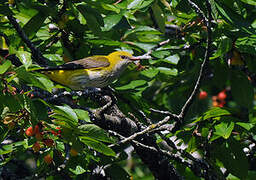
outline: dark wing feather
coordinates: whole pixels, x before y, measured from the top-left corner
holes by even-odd
[[[38,70],[40,71],[44,71],[59,70],[69,70],[84,69],[97,68],[104,67],[108,67],[110,65],[109,61],[106,57],[102,56],[92,56],[94,57],[89,57],[82,59],[66,63],[62,65],[53,67],[47,67],[43,69]]]

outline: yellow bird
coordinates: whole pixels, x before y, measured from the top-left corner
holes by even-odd
[[[69,87],[74,90],[82,90],[88,87],[100,87],[98,88],[104,87],[108,85],[118,78],[121,73],[130,63],[134,61],[139,60],[138,58],[134,57],[129,53],[124,51],[116,51],[106,56],[96,55],[98,56],[93,56],[78,60],[66,63],[62,65],[54,67],[48,67],[44,69],[40,69],[39,71],[45,71],[45,74],[51,79],[56,82]]]

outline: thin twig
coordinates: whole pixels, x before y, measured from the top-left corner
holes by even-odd
[[[116,1],[113,5],[117,5],[119,3],[123,1],[121,0]]]
[[[191,163],[183,158],[182,159],[181,155],[177,154],[172,154],[171,152],[158,148],[154,148],[156,147],[146,145],[135,140],[131,140],[134,145],[142,147],[149,150],[163,154],[171,159],[183,164],[188,167],[192,168],[193,167],[193,163]],[[120,139],[124,139],[122,140],[126,139],[125,137],[116,132],[112,131],[109,130],[108,132],[112,135],[118,137]],[[115,146],[119,144],[112,144],[107,147],[111,147],[110,148]]]
[[[207,17],[205,16],[203,12],[193,1],[189,0],[188,1],[188,2],[195,10],[203,19],[206,24],[208,21]]]
[[[141,110],[137,111],[142,115],[143,118],[147,123],[149,125],[153,124],[151,120],[151,119],[148,118],[145,113]]]
[[[196,95],[199,90],[205,69],[208,63],[211,52],[210,50],[211,40],[211,33],[212,35],[211,26],[211,9],[210,5],[208,1],[206,1],[208,13],[208,16],[209,18],[207,22],[207,43],[206,50],[203,62],[201,65],[200,72],[199,70],[199,75],[193,90],[191,94],[187,100],[182,108],[182,109],[179,115],[180,118],[183,119],[187,112],[193,101],[196,96]]]
[[[161,114],[165,115],[176,116],[178,115],[172,114],[172,113],[168,111],[164,111],[151,108],[150,107],[150,111]]]
[[[132,140],[132,142],[138,146],[141,146],[154,151],[157,151],[157,149],[153,147],[146,145],[135,140]],[[125,137],[118,133],[114,131],[108,130],[109,133],[114,136],[118,137],[120,139],[125,139]],[[118,145],[120,144],[111,144],[107,146],[111,148]]]
[[[130,136],[118,142],[118,144],[122,144],[132,140],[136,138],[138,136],[145,134],[149,132],[153,129],[157,128],[166,123],[170,120],[170,116],[165,117],[162,121],[161,121],[156,124],[153,124],[149,126],[143,130],[133,134],[133,135]]]

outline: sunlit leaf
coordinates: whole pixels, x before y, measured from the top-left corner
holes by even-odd
[[[136,89],[138,87],[143,86],[147,84],[147,81],[143,80],[136,80],[132,81],[128,84],[123,86],[117,87],[114,88],[117,90],[123,90]]]
[[[134,0],[126,7],[129,9],[140,9],[148,6],[155,0]]]
[[[105,155],[110,156],[115,156],[116,153],[110,148],[106,145],[100,142],[90,138],[83,136],[80,137],[81,142],[82,142],[95,150]]]
[[[104,24],[103,31],[108,31],[112,28],[122,19],[122,15],[120,14],[113,14],[115,15],[110,15],[105,18],[104,19]]]
[[[6,61],[1,65],[0,66],[0,74],[2,74],[6,72],[12,64],[8,59],[7,61]]]
[[[217,135],[221,136],[225,139],[228,139],[231,134],[233,129],[234,129],[234,122],[229,122],[231,123],[225,122],[221,122],[221,123],[215,126],[215,130],[217,131],[213,132]]]

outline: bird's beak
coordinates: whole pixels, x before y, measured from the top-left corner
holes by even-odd
[[[140,57],[137,57],[134,56],[130,57],[130,60],[135,61],[139,61],[140,59]]]

